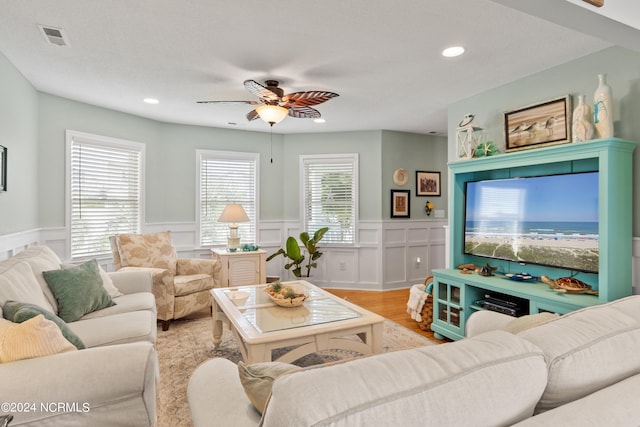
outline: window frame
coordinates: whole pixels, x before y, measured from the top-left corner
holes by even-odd
[[[255,232],[252,243],[258,244],[258,230],[260,207],[260,154],[253,152],[241,152],[224,150],[196,149],[196,157],[195,211],[196,221],[196,240],[199,248],[214,248],[227,246],[226,239],[228,236],[228,232],[225,234],[224,243],[216,243],[211,245],[203,246],[202,241],[202,224],[201,209],[202,205],[201,194],[201,169],[203,157],[215,160],[222,160],[254,162],[255,166],[254,175],[254,192],[255,214],[255,222],[254,226]],[[250,242],[240,240],[242,244]]]
[[[338,154],[316,154],[300,155],[299,159],[300,195],[300,215],[301,231],[314,232],[316,230],[308,230],[308,223],[306,213],[306,164],[309,163],[319,164],[340,163],[351,163],[353,167],[352,185],[353,215],[354,220],[353,225],[353,242],[328,242],[323,245],[328,246],[351,247],[357,246],[359,241],[359,176],[359,157],[358,153],[342,153]]]
[[[72,171],[73,167],[72,150],[74,143],[91,145],[103,148],[113,148],[121,150],[126,150],[138,152],[140,157],[138,180],[139,207],[135,229],[130,232],[140,233],[145,215],[145,168],[146,148],[145,144],[138,142],[116,138],[67,129],[65,132],[65,160],[66,164],[65,171],[65,226],[67,239],[66,246],[66,252],[71,260],[78,260],[94,258],[103,258],[111,255],[111,250],[88,255],[78,256],[73,256],[72,239],[72,220],[73,214],[72,187]]]

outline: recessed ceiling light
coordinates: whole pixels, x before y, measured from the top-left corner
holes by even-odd
[[[313,120],[315,121],[313,122],[318,123],[324,123],[327,121],[323,118],[317,118]]]
[[[143,101],[148,104],[154,104],[152,105],[159,104],[159,100],[154,98],[145,98]]]
[[[450,47],[443,50],[442,55],[446,57],[454,57],[462,55],[465,51],[464,47],[460,46],[452,46],[454,47]]]

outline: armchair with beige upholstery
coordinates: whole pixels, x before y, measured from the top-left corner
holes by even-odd
[[[150,234],[121,234],[110,237],[115,267],[116,271],[123,270],[145,270],[150,272],[153,278],[153,292],[155,296],[157,311],[157,318],[162,321],[162,330],[167,331],[171,321],[211,306],[211,300],[210,289],[221,286],[221,265],[219,261],[211,259],[182,259],[177,257],[177,253],[173,245],[170,231]]]

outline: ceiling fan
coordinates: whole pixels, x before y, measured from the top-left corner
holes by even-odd
[[[249,92],[258,97],[261,101],[198,101],[198,103],[241,104],[259,105],[255,109],[249,112],[246,116],[249,121],[255,120],[259,117],[272,126],[281,121],[288,115],[297,118],[321,118],[320,112],[311,106],[318,105],[340,95],[333,92],[323,91],[312,91],[296,92],[285,95],[277,80],[266,80],[264,85],[250,79],[244,81],[244,86]]]

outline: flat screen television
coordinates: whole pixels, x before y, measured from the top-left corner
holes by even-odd
[[[529,264],[548,266],[583,272],[597,273],[599,268],[599,195],[598,172],[586,172],[529,177],[466,182],[465,193],[464,254]]]

